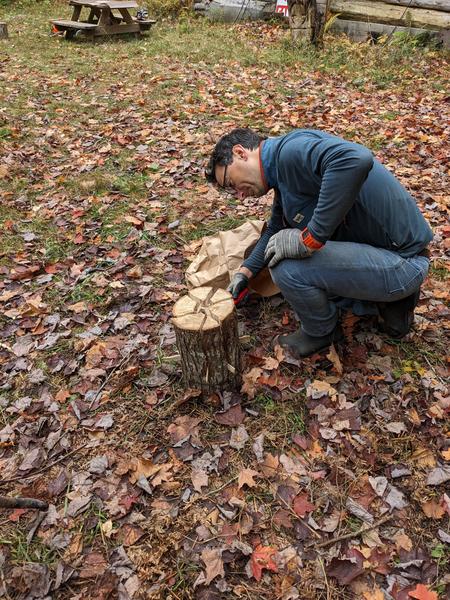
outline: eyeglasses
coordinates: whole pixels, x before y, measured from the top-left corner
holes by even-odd
[[[221,185],[218,181],[219,188],[223,191],[228,194],[234,195],[236,192],[235,187],[231,184],[228,182],[227,184],[227,170],[229,165],[227,163],[224,168],[223,181],[223,185]]]

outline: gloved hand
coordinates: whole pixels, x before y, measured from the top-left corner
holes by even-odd
[[[232,294],[234,302],[236,306],[242,305],[248,297],[249,292],[248,288],[249,278],[242,273],[236,272],[226,290]]]
[[[273,267],[282,260],[287,258],[296,259],[302,259],[311,256],[312,252],[309,248],[307,248],[301,239],[299,229],[283,229],[270,238],[265,251],[265,261],[271,260],[268,264],[269,268]]]

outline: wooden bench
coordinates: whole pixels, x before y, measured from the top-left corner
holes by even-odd
[[[88,23],[80,21],[62,20],[51,20],[54,30],[65,33],[66,39],[72,39],[77,31],[82,31],[88,33],[94,34],[94,32],[98,27],[98,25],[94,23]]]

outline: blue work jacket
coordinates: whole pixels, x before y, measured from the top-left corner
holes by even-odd
[[[271,217],[267,228],[253,251],[243,264],[256,275],[264,265],[264,251],[268,241],[273,234],[286,227],[305,229],[319,242],[325,243],[329,240],[363,243],[393,251],[404,257],[411,257],[423,250],[432,239],[432,231],[412,197],[396,178],[378,161],[366,147],[317,130],[296,130],[286,135],[267,139],[261,144],[260,155],[263,171],[269,189],[274,187],[275,195]]]

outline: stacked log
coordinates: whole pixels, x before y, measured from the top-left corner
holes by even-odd
[[[366,39],[374,34],[378,35],[401,31],[410,33],[414,35],[426,33],[433,37],[439,38],[446,46],[450,46],[450,0],[331,0],[329,7],[331,14],[337,14],[338,18],[333,22],[332,30],[345,32],[353,39],[360,41]],[[318,8],[324,10],[325,0],[317,0]]]

